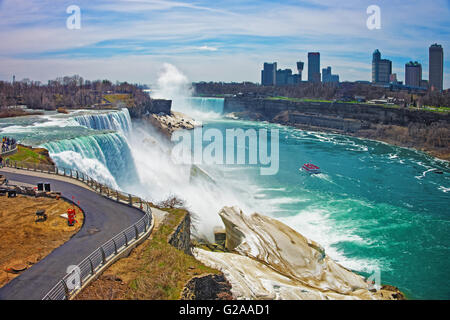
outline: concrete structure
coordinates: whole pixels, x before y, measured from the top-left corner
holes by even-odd
[[[308,82],[312,82],[317,83],[321,82],[320,65],[320,53],[318,52],[311,52],[309,53],[308,54]]]
[[[339,76],[337,75],[333,75],[332,72],[331,67],[329,66],[326,68],[322,69],[322,82],[325,83],[339,83]]]
[[[392,61],[391,61],[387,59],[381,59],[381,54],[379,50],[378,49],[373,53],[372,68],[372,83],[379,84],[385,84],[390,82],[390,76],[392,73]]]
[[[437,44],[432,44],[429,49],[429,85],[431,90],[435,90],[442,91],[443,89],[443,75],[444,55],[442,46]]]
[[[419,87],[421,86],[422,74],[422,68],[421,64],[416,61],[415,62],[411,61],[405,64],[405,84],[406,86],[415,87]]]
[[[261,84],[264,86],[272,86],[276,85],[277,81],[276,82],[277,68],[277,63],[275,62],[273,63],[264,63],[264,68],[261,73]]]

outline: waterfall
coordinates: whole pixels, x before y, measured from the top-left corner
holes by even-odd
[[[179,111],[199,121],[206,120],[220,119],[222,115],[224,106],[224,99],[216,98],[203,98],[192,97],[188,98],[180,99],[174,101],[172,109],[175,111]]]
[[[76,116],[73,119],[79,124],[88,128],[96,130],[111,130],[121,132],[126,134],[129,133],[132,127],[131,123],[131,119],[127,108],[123,108],[119,111],[116,111],[104,113],[87,114]]]
[[[126,139],[122,133],[108,133],[78,137],[73,139],[67,139],[45,143],[42,147],[48,149],[51,156],[58,166],[76,169],[89,175],[101,182],[105,183],[115,188],[122,187],[131,184],[136,183],[137,179],[136,169],[130,148]]]
[[[212,112],[220,115],[221,114],[223,113],[224,105],[224,99],[216,98],[191,98],[191,103],[194,109],[207,113]]]

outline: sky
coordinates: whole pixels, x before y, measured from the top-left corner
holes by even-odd
[[[19,80],[25,78],[44,81],[60,76],[78,74],[88,80],[105,79],[147,84],[155,83],[165,62],[173,64],[192,81],[245,81],[260,82],[262,63],[276,61],[279,68],[290,68],[296,71],[296,61],[305,61],[304,80],[307,73],[307,52],[318,50],[321,54],[321,69],[331,65],[334,74],[339,74],[341,81],[371,80],[371,62],[373,50],[380,49],[382,57],[393,60],[393,72],[404,82],[404,64],[410,60],[422,62],[424,80],[428,78],[428,47],[436,42],[444,47],[444,88],[450,88],[450,0],[287,0],[283,1],[265,0],[200,0],[196,1],[136,0],[0,0],[0,79],[11,81],[13,75]],[[380,29],[369,30],[366,23],[369,16],[367,9],[371,4],[380,7],[381,19]],[[80,29],[68,29],[66,23],[72,12],[65,12],[71,4],[80,7]]]

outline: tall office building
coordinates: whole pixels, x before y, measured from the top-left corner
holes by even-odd
[[[422,67],[420,63],[411,61],[405,64],[405,85],[411,87],[419,87],[421,86],[422,76]]]
[[[297,62],[298,78],[298,82],[299,84],[302,80],[302,74],[304,67],[304,62],[300,61]]]
[[[277,68],[277,63],[275,62],[273,63],[264,63],[264,68],[261,73],[261,84],[265,86],[272,86],[276,85],[277,81],[276,82]]]
[[[434,44],[429,47],[429,85],[431,89],[442,91],[443,89],[443,55],[444,57],[442,45]]]
[[[312,52],[308,53],[308,82],[313,82],[318,83],[316,82],[321,82],[320,65],[320,53],[318,52]]]
[[[373,53],[372,68],[372,83],[389,83],[390,81],[390,76],[392,73],[392,61],[385,59],[381,59],[381,54],[379,50],[378,49]]]

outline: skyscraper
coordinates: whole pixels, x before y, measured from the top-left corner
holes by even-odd
[[[379,50],[378,49],[373,53],[372,68],[372,83],[389,83],[390,81],[390,76],[392,73],[392,61],[385,59],[381,59],[381,54]]]
[[[302,80],[302,74],[304,67],[304,62],[300,61],[297,62],[298,78],[299,76],[298,80],[299,84]]]
[[[405,64],[405,84],[406,86],[415,87],[419,87],[421,86],[422,74],[422,67],[420,63],[411,61]]]
[[[442,91],[443,89],[443,50],[442,46],[437,44],[432,44],[429,49],[429,85],[431,89]]]
[[[318,52],[312,52],[308,53],[308,81],[311,82],[315,82],[317,83],[321,81],[320,66],[320,53]]]
[[[264,68],[261,73],[261,84],[265,86],[272,86],[276,85],[277,64],[276,62],[275,62],[273,63],[264,63]]]

